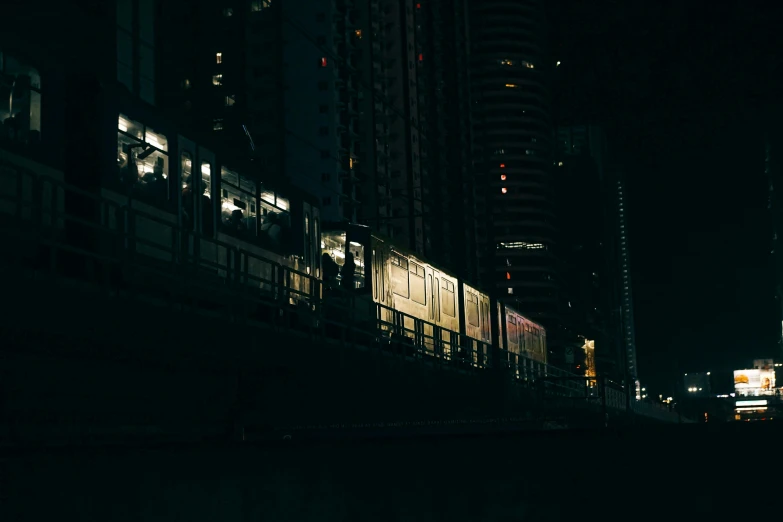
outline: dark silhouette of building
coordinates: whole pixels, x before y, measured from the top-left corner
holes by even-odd
[[[778,352],[783,358],[783,239],[781,235],[783,231],[783,185],[783,130],[779,129],[780,116],[783,112],[779,107],[776,111],[772,111],[772,117],[768,117],[765,127],[765,173],[768,184],[768,199],[767,203],[770,247],[770,270],[774,287],[774,298],[775,308],[772,315],[778,323],[774,326],[778,333]]]
[[[550,350],[559,350],[556,340],[551,337],[552,327],[559,324],[558,296],[559,280],[555,255],[556,228],[552,178],[552,123],[547,73],[554,66],[546,49],[546,21],[543,2],[532,0],[515,2],[486,0],[469,1],[470,67],[475,178],[477,182],[476,199],[480,277],[483,285],[516,302],[521,312],[545,325],[549,334]]]
[[[420,71],[418,77],[418,90],[420,99],[418,120],[421,127],[423,168],[425,172],[422,195],[423,200],[425,252],[432,261],[453,269],[460,275],[470,280],[477,280],[475,186],[471,126],[471,103],[469,73],[469,19],[466,0],[434,0],[429,2],[416,3],[416,30]]]
[[[621,167],[611,160],[605,132],[601,127],[592,125],[560,125],[557,134],[556,169],[558,212],[561,222],[559,252],[564,285],[561,296],[562,323],[561,331],[573,346],[581,343],[572,339],[578,334],[594,340],[597,372],[636,387],[637,377],[632,287],[628,243],[627,196],[624,189]],[[577,358],[566,363],[578,366],[583,363]]]

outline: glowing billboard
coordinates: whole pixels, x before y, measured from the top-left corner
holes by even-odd
[[[735,391],[737,395],[773,395],[775,391],[775,372],[771,369],[761,370],[763,369],[748,369],[744,370],[738,370],[734,371],[734,379]]]

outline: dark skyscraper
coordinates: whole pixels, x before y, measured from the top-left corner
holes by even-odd
[[[556,166],[558,212],[561,224],[560,244],[558,249],[564,283],[561,306],[565,331],[573,339],[577,334],[594,340],[597,372],[633,384],[637,379],[637,370],[633,313],[633,301],[628,242],[627,196],[625,192],[622,171],[611,159],[605,134],[601,127],[589,125],[561,125],[557,133]],[[579,365],[581,360],[577,356],[572,364]]]
[[[546,51],[546,23],[543,3],[535,0],[513,2],[488,0],[470,1],[470,36],[471,44],[470,67],[473,110],[473,138],[477,187],[478,250],[482,284],[507,300],[515,302],[522,312],[547,326],[552,345],[552,326],[558,324],[558,274],[553,250],[556,236],[554,203],[552,197],[552,124],[547,72],[554,66]]]
[[[434,0],[416,4],[417,22],[417,42],[422,70],[418,76],[419,108],[419,120],[422,132],[422,155],[425,172],[423,192],[425,235],[425,253],[432,261],[455,270],[461,275],[474,282],[477,278],[476,249],[475,182],[473,175],[471,132],[471,110],[468,68],[469,47],[466,0]]]

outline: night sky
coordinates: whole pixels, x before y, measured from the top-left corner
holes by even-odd
[[[674,393],[676,376],[683,372],[738,369],[755,357],[778,356],[776,342],[780,327],[773,312],[773,283],[771,278],[762,118],[783,92],[783,33],[783,3],[766,1],[668,2],[657,0],[580,1],[562,0],[553,9],[555,23],[553,40],[560,49],[560,116],[603,123],[609,132],[611,152],[625,164],[629,198],[631,255],[640,379],[656,393]]]

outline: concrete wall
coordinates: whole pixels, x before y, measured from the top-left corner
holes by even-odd
[[[225,435],[233,423],[259,430],[296,426],[529,415],[531,407],[524,390],[509,390],[498,376],[486,371],[478,375],[423,365],[380,352],[354,348],[308,335],[307,329],[279,330],[272,325],[236,323],[229,314],[200,315],[180,306],[168,306],[165,294],[156,303],[136,300],[79,285],[57,286],[52,281],[17,278],[4,286],[4,297],[12,304],[0,318],[0,333],[3,339],[0,390],[4,414],[0,420],[0,443],[4,436],[21,443],[105,441],[135,437],[173,439]],[[231,292],[225,296],[230,313]]]

